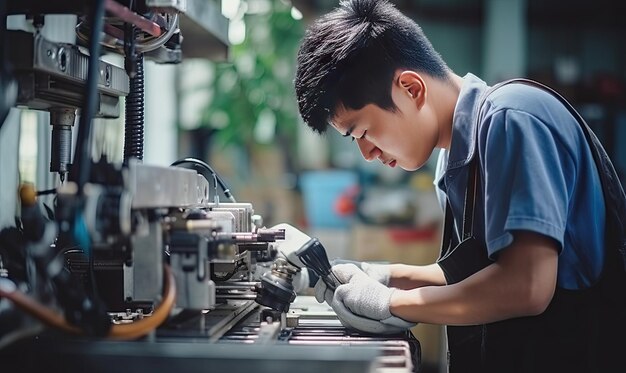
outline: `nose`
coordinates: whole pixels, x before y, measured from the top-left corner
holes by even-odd
[[[382,151],[369,141],[365,139],[356,139],[357,144],[362,155],[365,160],[369,162],[376,160],[382,153]]]

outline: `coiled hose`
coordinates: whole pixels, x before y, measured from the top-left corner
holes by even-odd
[[[135,56],[135,69],[136,75],[130,79],[130,88],[129,93],[126,98],[125,113],[126,117],[124,145],[124,163],[128,163],[129,159],[133,157],[143,161],[144,131],[144,55],[140,53]]]

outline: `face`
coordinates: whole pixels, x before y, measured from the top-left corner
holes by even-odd
[[[399,76],[407,72],[402,72],[395,77],[391,91],[392,99],[396,106],[396,111],[384,110],[373,104],[369,104],[360,109],[355,110],[339,107],[331,121],[333,127],[343,135],[352,138],[359,148],[364,158],[368,161],[378,160],[385,165],[392,167],[398,166],[407,171],[415,170],[424,165],[437,145],[439,137],[438,124],[432,106],[428,101],[427,87],[423,79],[417,73],[411,72],[410,76]]]

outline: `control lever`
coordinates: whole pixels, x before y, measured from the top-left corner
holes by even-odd
[[[322,279],[329,289],[334,291],[341,283],[331,269],[331,265],[324,247],[317,238],[311,238],[308,242],[295,252],[296,255],[305,266],[316,274]]]

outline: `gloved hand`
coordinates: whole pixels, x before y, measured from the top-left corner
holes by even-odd
[[[296,273],[293,278],[292,284],[296,293],[299,294],[306,290],[306,289],[310,288],[310,277],[308,268],[304,268],[300,268],[302,269]]]
[[[390,285],[389,284],[390,278],[391,273],[389,265],[385,264],[381,264],[371,263],[359,261],[355,261],[343,259],[335,259],[330,262],[332,266],[340,264],[353,264],[355,265],[364,272],[370,277],[380,283],[386,286]]]
[[[389,288],[370,277],[353,264],[339,264],[333,267],[333,271],[337,277],[343,284],[337,287],[330,304],[344,326],[366,332],[381,334],[389,334],[398,333],[417,325],[392,315],[389,309],[390,300],[395,288]]]
[[[330,262],[332,267],[339,264],[353,264],[360,269],[371,278],[380,283],[388,287],[390,276],[390,269],[388,265],[363,262],[340,259],[335,259]],[[327,286],[322,280],[318,280],[314,287],[316,300],[320,303],[327,302],[330,306],[333,296],[333,292],[327,288]]]

